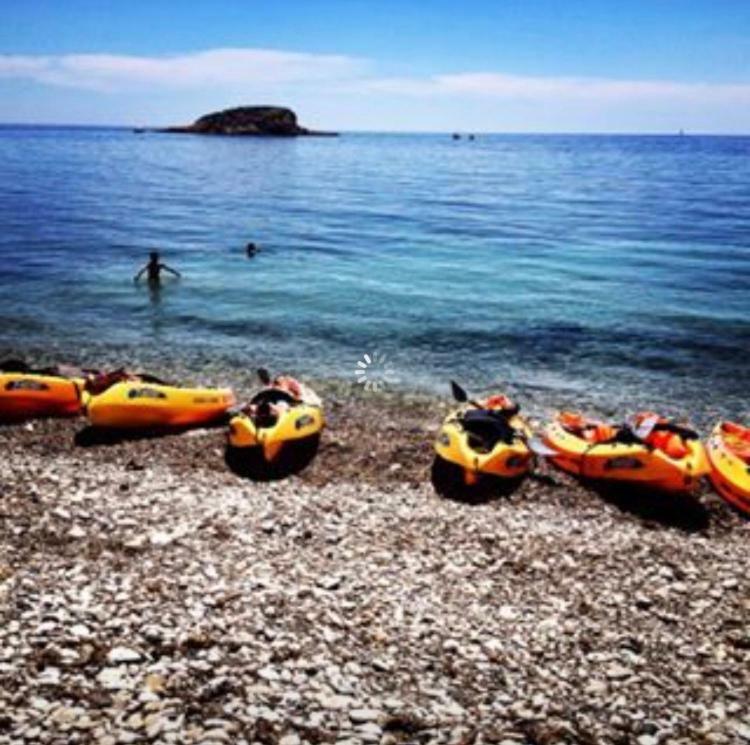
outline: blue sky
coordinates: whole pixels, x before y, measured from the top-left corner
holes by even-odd
[[[470,4],[453,1],[340,0],[267,2],[220,0],[198,4],[171,1],[3,0],[0,29],[0,121],[135,124],[182,123],[212,109],[245,103],[277,103],[293,106],[307,125],[343,129],[410,130],[671,132],[676,130],[750,133],[750,2],[746,0],[630,0],[626,1],[476,0]]]

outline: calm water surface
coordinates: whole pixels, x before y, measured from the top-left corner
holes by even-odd
[[[239,139],[132,133],[127,130],[0,127],[0,351],[92,363],[146,364],[154,369],[180,361],[192,370],[222,370],[226,379],[262,364],[310,375],[353,380],[357,359],[376,350],[387,354],[402,385],[439,389],[451,375],[481,390],[500,383],[526,398],[622,409],[649,403],[704,419],[716,413],[750,417],[750,137],[487,136],[454,142],[448,136],[355,134],[335,138]],[[153,246],[185,277],[155,293],[131,280]],[[249,239],[264,248],[253,261],[242,250]]]

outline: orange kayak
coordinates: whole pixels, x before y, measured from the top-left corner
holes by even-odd
[[[707,453],[711,469],[709,478],[717,491],[728,503],[750,515],[750,429],[731,422],[720,422],[714,429],[707,443]]]
[[[709,469],[704,447],[697,435],[686,428],[678,427],[665,419],[649,413],[635,416],[635,424],[653,416],[653,425],[648,435],[642,438],[623,425],[606,423],[588,419],[578,414],[566,413],[559,414],[545,430],[543,440],[556,454],[550,458],[556,466],[574,475],[591,480],[623,482],[658,491],[683,493],[692,491]]]
[[[496,395],[475,404],[465,404],[445,418],[435,443],[437,465],[433,466],[433,473],[445,469],[441,462],[451,464],[462,472],[465,485],[471,486],[479,482],[483,475],[505,479],[518,479],[528,472],[532,466],[532,454],[528,446],[531,430],[527,422],[519,413],[519,407],[505,395]]]
[[[141,429],[197,426],[211,423],[221,419],[235,402],[233,392],[228,389],[198,389],[158,384],[137,380],[126,380],[112,385],[103,392],[91,396],[87,406],[87,413],[90,423],[95,427],[122,429]]]
[[[11,422],[33,418],[74,416],[81,413],[83,380],[59,376],[20,372],[15,373],[0,373],[0,421]]]

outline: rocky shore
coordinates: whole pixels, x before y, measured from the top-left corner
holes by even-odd
[[[659,505],[610,501],[545,468],[509,496],[474,506],[438,498],[429,483],[431,440],[444,406],[421,397],[363,397],[340,389],[326,391],[329,425],[316,460],[305,472],[282,482],[255,484],[232,474],[223,463],[224,433],[219,429],[82,447],[75,442],[83,421],[43,421],[0,429],[0,743],[372,743],[634,743],[738,743],[750,740],[750,577],[747,572],[750,525],[706,490],[696,502]]]

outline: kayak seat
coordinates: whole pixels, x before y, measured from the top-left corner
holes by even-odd
[[[283,403],[294,404],[299,403],[297,399],[286,391],[275,388],[269,388],[261,391],[252,398],[250,403],[257,406]]]
[[[506,412],[485,410],[469,410],[462,418],[462,425],[465,431],[480,441],[482,445],[491,450],[499,442],[510,444],[517,438],[517,432],[508,421]]]
[[[282,403],[292,406],[299,403],[298,399],[286,391],[276,388],[268,388],[259,392],[251,399],[250,406],[254,408],[254,412],[251,416],[256,426],[260,428],[269,428],[275,425],[278,420],[278,414],[275,409],[277,405]]]

